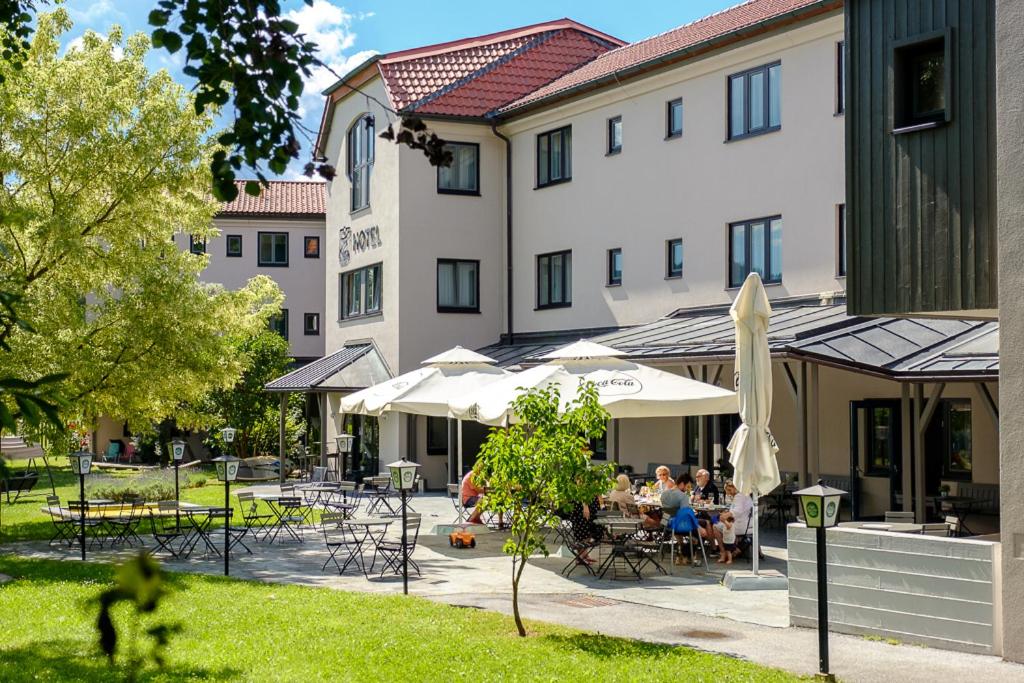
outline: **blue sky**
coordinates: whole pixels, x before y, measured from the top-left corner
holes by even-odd
[[[303,30],[321,46],[321,58],[341,74],[374,53],[394,51],[488,33],[563,17],[568,17],[626,41],[635,41],[667,30],[735,4],[738,0],[653,0],[571,2],[519,0],[513,2],[398,0],[316,0],[311,8],[300,0],[285,0],[283,4]],[[76,24],[64,41],[69,44],[89,29],[105,34],[114,23],[122,26],[126,34],[138,31],[150,32],[145,19],[156,0],[66,0],[65,6]],[[333,82],[334,77],[324,71],[309,79],[303,99],[303,122],[311,129],[317,129],[322,108],[321,90]],[[151,69],[166,68],[180,82],[190,86],[190,80],[181,74],[183,58],[158,49],[150,55],[148,62]],[[304,159],[291,166],[285,177],[297,177]]]

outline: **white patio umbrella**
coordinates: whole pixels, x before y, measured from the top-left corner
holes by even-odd
[[[736,395],[732,391],[619,358],[625,353],[613,348],[590,342],[580,341],[544,355],[548,362],[498,380],[470,394],[454,398],[449,405],[452,414],[458,418],[474,420],[486,424],[504,426],[515,419],[511,404],[520,395],[533,388],[558,387],[563,408],[575,398],[581,382],[593,382],[597,389],[600,404],[609,412],[611,418],[668,417],[733,413],[737,411]]]
[[[735,381],[738,396],[741,424],[729,443],[730,462],[734,468],[734,484],[741,493],[748,493],[752,496],[753,534],[753,552],[752,567],[755,577],[759,568],[758,507],[758,494],[771,492],[781,483],[775,454],[778,448],[769,428],[772,405],[772,371],[768,343],[768,329],[771,310],[767,295],[759,275],[754,271],[746,279],[730,309],[730,313],[736,325],[736,344]]]
[[[341,402],[341,412],[378,416],[387,411],[392,411],[439,417],[449,417],[448,403],[453,398],[473,391],[501,379],[511,373],[495,366],[496,360],[459,346],[422,361],[422,367],[381,383],[344,397]],[[462,425],[459,419],[458,430],[458,473],[461,478],[462,466]]]

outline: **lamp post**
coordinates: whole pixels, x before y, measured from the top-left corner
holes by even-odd
[[[92,453],[82,450],[69,455],[69,459],[71,467],[73,473],[78,475],[80,479],[80,508],[79,512],[80,520],[80,535],[81,558],[84,562],[86,558],[85,525],[87,509],[85,498],[84,483],[85,476],[89,474],[94,456]]]
[[[230,483],[237,478],[240,459],[230,454],[226,454],[212,460],[216,464],[217,478],[224,483],[225,498],[224,509],[225,526],[224,531],[224,575],[229,576],[230,525],[231,516],[230,499]],[[226,444],[232,444],[236,433],[235,428],[227,427],[220,431]]]
[[[339,481],[345,478],[345,467],[346,463],[345,456],[351,452],[354,436],[348,433],[340,433],[335,438],[337,450],[339,471],[338,473]]]
[[[407,493],[412,490],[415,481],[416,471],[420,466],[418,463],[410,462],[404,458],[389,465],[393,485],[400,491],[401,497],[402,521],[402,542],[403,593],[408,595],[408,566],[407,543]]]
[[[798,498],[807,528],[814,528],[816,532],[818,633],[819,649],[819,677],[831,681],[835,679],[829,671],[827,583],[826,550],[826,529],[835,526],[838,522],[840,497],[846,494],[845,491],[825,486],[820,478],[817,485],[798,491],[794,495]]]
[[[178,509],[180,503],[179,482],[179,467],[185,453],[186,445],[184,441],[180,439],[175,439],[171,444],[171,453],[175,476],[175,490],[176,512],[176,529],[180,528],[180,512]]]

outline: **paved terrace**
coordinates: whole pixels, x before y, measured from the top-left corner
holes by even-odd
[[[788,627],[788,604],[786,591],[731,592],[720,584],[725,567],[713,563],[710,570],[677,565],[669,577],[647,570],[643,581],[596,579],[580,569],[567,579],[559,573],[569,558],[555,547],[551,557],[531,560],[522,580],[521,606],[527,618],[569,625],[601,633],[693,647],[732,655],[806,674],[816,671],[816,631]],[[457,550],[448,546],[447,536],[429,533],[453,520],[454,512],[448,497],[427,494],[413,499],[415,510],[423,515],[423,527],[415,557],[423,576],[410,575],[410,594],[455,605],[510,613],[510,559],[501,553],[505,532],[478,533],[476,549]],[[1024,682],[1024,667],[1008,664],[994,657],[961,654],[832,634],[832,669],[845,681],[873,681],[894,675],[905,681],[934,681],[937,677]],[[304,529],[304,542],[257,543],[248,542],[254,554],[232,553],[231,574],[236,578],[376,593],[397,593],[402,590],[401,577],[372,575],[368,580],[352,566],[340,577],[332,565],[320,572],[327,555],[320,530]],[[33,542],[12,544],[5,547],[23,556],[75,560],[78,550]],[[190,559],[165,561],[169,570],[221,574],[222,560],[196,552]],[[765,567],[785,571],[786,554],[782,532],[768,530],[764,535]],[[131,554],[133,550],[96,550],[89,552],[90,561],[113,561]],[[221,547],[224,536],[215,533],[214,543]]]

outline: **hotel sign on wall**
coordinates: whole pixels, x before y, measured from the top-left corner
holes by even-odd
[[[347,266],[353,253],[360,254],[381,247],[382,243],[378,226],[373,226],[363,229],[354,231],[351,227],[346,227],[339,228],[339,262],[342,267]]]

